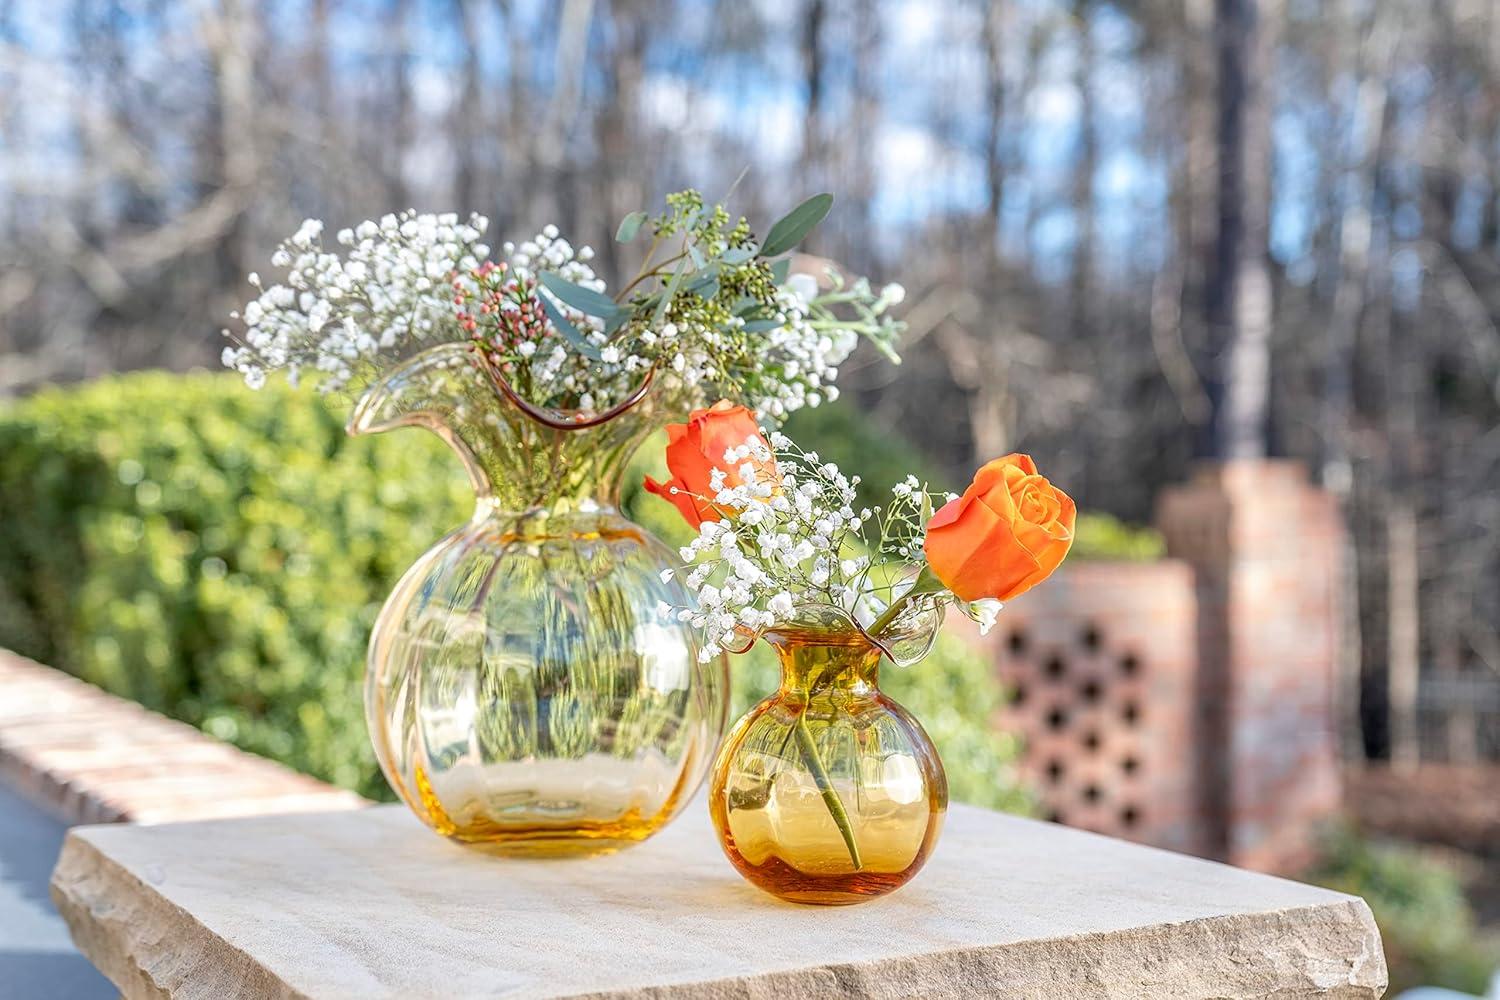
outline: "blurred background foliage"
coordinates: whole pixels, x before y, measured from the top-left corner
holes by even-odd
[[[1463,868],[1466,860],[1442,849],[1364,838],[1350,827],[1329,830],[1319,866],[1306,874],[1311,881],[1365,898],[1380,928],[1391,975],[1389,993],[1393,997],[1412,986],[1439,986],[1485,996],[1500,960],[1500,936],[1477,933],[1475,914],[1465,893]]]
[[[367,634],[382,601],[406,566],[471,512],[472,498],[455,459],[437,439],[418,432],[347,439],[343,404],[277,385],[253,394],[230,375],[147,373],[101,379],[79,387],[48,389],[0,410],[0,519],[8,540],[0,549],[0,645],[59,667],[242,747],[368,795],[388,797],[365,735],[360,687]],[[927,725],[947,763],[956,799],[1022,810],[1026,801],[1013,776],[1016,740],[991,725],[1004,693],[987,660],[947,634],[930,657],[916,668],[889,671],[889,689]],[[798,419],[806,445],[843,460],[878,444],[881,461],[861,463],[874,487],[883,489],[920,463],[900,440],[857,436],[848,412],[837,406]],[[644,447],[624,498],[629,512],[669,541],[682,541],[687,528],[671,507],[639,490],[641,474],[662,460],[660,439]],[[774,663],[760,652],[739,659],[734,670],[737,713],[775,687]],[[1101,519],[1091,549],[1137,552],[1144,543],[1129,531]]]

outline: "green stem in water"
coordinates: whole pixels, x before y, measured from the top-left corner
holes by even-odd
[[[903,595],[892,602],[882,614],[876,618],[870,627],[866,630],[870,636],[878,637],[882,631],[896,619],[911,595]]]
[[[934,575],[930,567],[924,564],[921,569],[911,588],[902,595],[894,599],[882,614],[876,618],[869,628],[865,630],[867,635],[878,639],[880,635],[899,615],[908,602],[918,597],[943,593],[948,587]],[[929,516],[924,513],[924,522]]]
[[[862,862],[847,811],[832,782],[810,731],[806,725],[806,707],[804,706],[792,727],[805,763],[811,772],[832,818],[837,826],[848,850],[855,871],[862,870]]]

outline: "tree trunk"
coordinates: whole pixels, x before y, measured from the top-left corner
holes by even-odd
[[[826,0],[808,0],[803,21],[801,44],[805,86],[807,91],[802,148],[803,167],[815,169],[822,164],[820,120],[823,96],[825,66],[822,53],[826,8]]]
[[[391,7],[386,28],[386,43],[392,64],[393,105],[391,111],[392,130],[387,142],[381,142],[381,150],[387,162],[387,183],[389,203],[399,210],[410,207],[410,195],[406,184],[404,166],[406,156],[412,146],[414,121],[410,72],[410,55],[407,36],[410,22],[409,0],[395,0]]]
[[[1388,97],[1387,77],[1396,34],[1388,16],[1382,17],[1378,8],[1358,47],[1352,137],[1344,168],[1345,207],[1340,219],[1337,282],[1328,333],[1329,342],[1325,372],[1323,410],[1323,485],[1342,499],[1347,497],[1353,483],[1349,439],[1352,427],[1353,372],[1357,334],[1366,299],[1378,172],[1385,144]],[[1350,18],[1351,29],[1358,20]]]
[[[1218,364],[1209,388],[1214,407],[1209,455],[1225,459],[1260,458],[1268,454],[1270,377],[1270,340],[1273,304],[1268,242],[1270,198],[1272,101],[1270,92],[1276,29],[1282,0],[1217,0],[1216,23],[1219,56],[1218,187],[1219,222],[1207,297],[1210,342]]]
[[[1348,61],[1358,82],[1352,109],[1351,143],[1340,168],[1328,171],[1341,179],[1331,190],[1346,190],[1344,210],[1338,222],[1337,278],[1328,332],[1322,404],[1322,484],[1338,499],[1347,524],[1352,522],[1351,496],[1355,479],[1351,443],[1354,430],[1354,385],[1359,330],[1368,298],[1379,168],[1387,151],[1388,90],[1386,82],[1395,41],[1394,27],[1384,7],[1377,7],[1367,23],[1357,15],[1355,3],[1347,2],[1345,30],[1352,35]],[[1339,611],[1342,635],[1337,658],[1338,723],[1346,759],[1357,760],[1362,754],[1359,700],[1364,655],[1359,580],[1360,553],[1351,533],[1346,539]]]
[[[1074,0],[1073,19],[1077,50],[1073,86],[1078,95],[1077,152],[1073,167],[1072,209],[1076,235],[1074,244],[1066,336],[1072,339],[1083,339],[1092,328],[1094,284],[1095,218],[1094,180],[1098,167],[1098,143],[1096,134],[1093,77],[1095,56],[1092,32],[1092,5],[1090,0]]]
[[[1003,21],[1009,8],[1009,3],[981,3],[985,82],[985,132],[986,212],[991,259],[998,254],[1005,179],[1005,167],[1000,148],[1004,124],[1005,90],[1003,52],[1004,35]]]
[[[876,144],[880,130],[881,106],[879,85],[881,77],[882,42],[878,4],[873,0],[856,0],[851,23],[854,39],[851,87],[854,105],[851,120],[854,132],[843,145],[843,160],[846,165],[843,180],[851,203],[846,209],[847,216],[841,255],[852,270],[866,272],[876,269],[873,206],[876,195],[876,168],[879,154]]]
[[[455,183],[455,207],[462,213],[482,209],[478,191],[481,168],[476,161],[484,122],[481,56],[483,49],[476,18],[477,12],[473,4],[458,0],[454,14],[464,43],[461,97],[453,115],[453,132],[456,158]]]
[[[1420,740],[1417,705],[1420,667],[1420,643],[1418,532],[1415,510],[1409,496],[1399,495],[1392,498],[1386,517],[1388,596],[1388,670],[1387,677],[1390,735],[1390,755],[1393,766],[1408,770],[1415,767],[1420,758]]]

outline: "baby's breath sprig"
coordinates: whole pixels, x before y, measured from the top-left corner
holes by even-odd
[[[272,264],[288,271],[285,282],[265,286],[251,274],[258,295],[243,310],[244,331],[222,359],[258,388],[271,370],[285,369],[293,380],[306,368],[321,372],[321,390],[362,389],[423,348],[465,340],[485,356],[485,368],[502,373],[528,402],[545,408],[600,413],[630,399],[651,372],[666,411],[692,409],[715,397],[741,400],[766,420],[779,421],[796,410],[836,399],[838,368],[863,338],[895,360],[894,345],[904,327],[889,311],[905,297],[900,285],[887,285],[876,295],[864,278],[848,283],[831,268],[820,278],[790,274],[790,253],[830,210],[831,195],[805,200],[757,239],[748,222],[691,190],[670,194],[660,216],[633,213],[620,224],[616,239],[628,244],[647,231],[652,239],[637,274],[612,295],[591,266],[593,250],[575,247],[551,224],[522,244],[505,243],[500,260],[486,260],[485,218],[403,212],[338,233],[344,251],[323,249],[321,221],[308,220],[273,255]]]
[[[248,386],[260,388],[271,370],[286,370],[293,384],[306,368],[322,373],[318,388],[324,393],[363,387],[395,362],[429,346],[461,339],[450,299],[449,281],[455,273],[473,270],[490,251],[481,241],[489,221],[477,213],[462,221],[457,214],[421,214],[410,211],[366,221],[335,234],[341,252],[322,246],[323,222],[310,218],[271,255],[272,266],[286,270],[285,280],[267,285],[253,272],[248,280],[258,293],[241,311],[231,315],[243,323],[243,333],[223,332],[237,343],[223,351],[223,364],[242,373]]]
[[[921,582],[923,532],[935,499],[946,500],[950,495],[932,493],[912,476],[897,485],[884,509],[855,508],[859,476],[845,476],[836,465],[802,448],[784,434],[772,432],[726,450],[722,466],[711,470],[709,494],[693,497],[723,516],[702,522],[697,536],[679,552],[688,567],[684,582],[698,600],[695,607],[664,609],[703,630],[708,641],[702,656],[713,657],[715,644],[732,645],[736,636],[752,635],[793,617],[799,607],[818,605],[841,609],[853,625],[878,635],[891,613]],[[953,597],[926,589],[939,602]]]

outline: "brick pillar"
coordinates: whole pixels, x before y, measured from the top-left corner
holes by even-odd
[[[1246,460],[1204,465],[1189,484],[1164,490],[1158,505],[1158,522],[1170,554],[1194,567],[1198,605],[1199,676],[1197,683],[1201,787],[1212,853],[1240,866],[1290,872],[1309,859],[1317,826],[1338,811],[1340,799],[1335,706],[1338,629],[1337,581],[1343,529],[1334,498],[1309,483],[1302,467],[1294,462]]]

